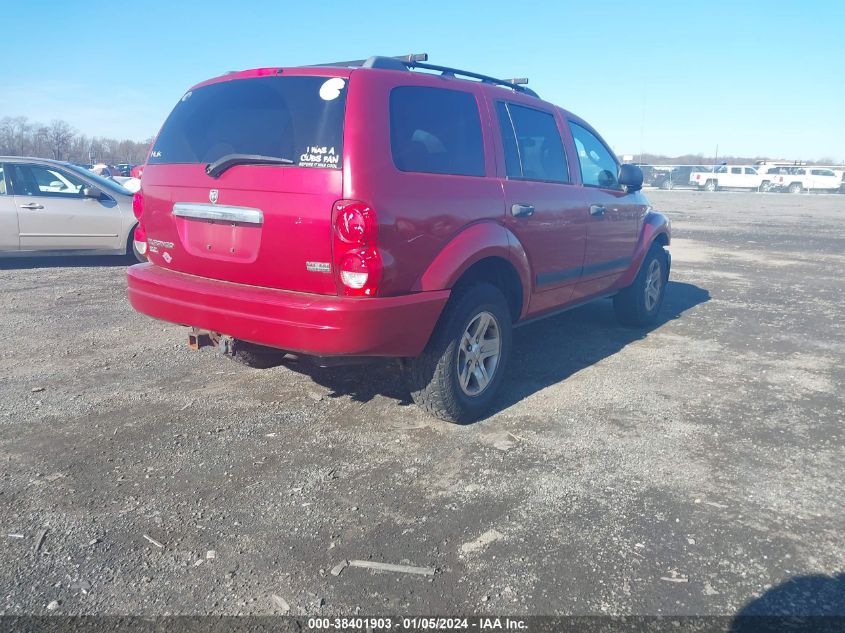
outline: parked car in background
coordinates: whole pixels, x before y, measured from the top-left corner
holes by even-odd
[[[759,190],[765,192],[778,190],[778,185],[777,176],[787,174],[793,167],[789,166],[775,165],[760,165],[756,167],[760,180]]]
[[[132,194],[112,180],[100,177],[85,169],[69,163],[38,158],[0,157],[0,256],[28,256],[81,254],[90,255],[111,254],[132,256],[138,261],[145,261],[142,255],[135,247],[133,236],[137,222],[132,209]]]
[[[682,165],[678,166],[655,167],[651,182],[653,186],[666,190],[671,190],[678,186],[686,187],[690,186],[691,174],[699,172],[706,172],[709,168],[702,166],[690,166]]]
[[[806,166],[789,168],[787,173],[778,174],[775,178],[774,185],[781,190],[793,193],[800,193],[806,191],[837,191],[841,188],[843,175],[831,169]]]
[[[131,177],[131,171],[134,165],[127,163],[120,163],[114,166],[114,171],[113,175],[117,175],[125,177]]]
[[[621,164],[591,125],[512,82],[427,64],[415,56],[404,59],[381,57],[340,65],[242,71],[207,81],[187,91],[167,119],[151,151],[136,200],[150,263],[128,268],[128,297],[135,309],[158,319],[194,326],[193,345],[220,343],[229,354],[256,365],[289,352],[318,364],[359,361],[374,357],[398,358],[414,401],[433,415],[456,423],[474,420],[488,409],[504,379],[515,323],[553,314],[593,299],[612,296],[621,322],[642,327],[657,320],[669,273],[669,223],[665,216],[652,210],[641,190],[641,169]]]
[[[712,171],[704,172],[694,172],[690,174],[689,182],[702,190],[715,191],[722,189],[744,189],[759,190],[762,178],[754,167],[731,165],[720,165]]]
[[[142,177],[144,169],[144,164],[131,167],[133,168],[130,171],[130,176],[134,178],[140,179]]]

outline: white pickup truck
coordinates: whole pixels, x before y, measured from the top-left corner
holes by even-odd
[[[690,173],[690,184],[707,191],[716,191],[720,189],[744,189],[759,190],[764,179],[753,166],[720,165],[712,171]]]
[[[804,167],[788,168],[787,173],[781,173],[773,177],[772,186],[782,191],[788,191],[792,193],[800,193],[804,191],[836,191],[840,190],[843,180],[843,174],[828,168]]]

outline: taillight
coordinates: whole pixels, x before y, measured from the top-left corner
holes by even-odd
[[[335,225],[337,233],[341,240],[350,244],[365,245],[376,240],[378,227],[374,211],[366,204],[354,201],[341,201],[335,204],[335,212],[336,216]]]
[[[135,229],[133,239],[135,243],[135,247],[141,255],[146,255],[147,251],[147,237],[142,218],[144,209],[144,198],[142,193],[138,191],[133,196],[132,206],[134,215],[138,221],[138,223]]]
[[[132,203],[133,213],[136,219],[140,220],[142,216],[144,208],[144,199],[143,194],[139,191],[134,194]]]
[[[351,296],[372,296],[376,294],[382,275],[382,260],[376,244],[378,235],[378,225],[376,213],[370,206],[360,201],[348,200],[341,200],[335,203],[333,210],[334,241],[333,248],[339,293]]]
[[[140,223],[136,226],[133,239],[134,239],[135,245],[138,250],[142,255],[146,255],[147,247],[147,238],[145,230],[143,226]]]

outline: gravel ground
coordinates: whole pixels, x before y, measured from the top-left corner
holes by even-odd
[[[844,613],[843,410],[845,196],[655,191],[649,198],[673,220],[673,271],[661,323],[647,333],[617,326],[608,300],[517,330],[505,392],[495,415],[468,427],[455,427],[428,418],[412,405],[390,366],[337,369],[312,375],[284,367],[258,371],[186,347],[187,330],[134,314],[125,300],[124,264],[107,260],[0,261],[0,612],[7,614],[264,614],[284,612],[280,596],[295,614],[445,614],[458,613],[573,614],[733,614],[740,610]],[[434,576],[333,567],[352,559],[437,568]]]

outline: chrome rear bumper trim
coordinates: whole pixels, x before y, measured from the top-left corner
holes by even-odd
[[[264,220],[262,210],[253,208],[195,203],[175,203],[173,207],[173,215],[179,217],[249,224],[262,225]]]

